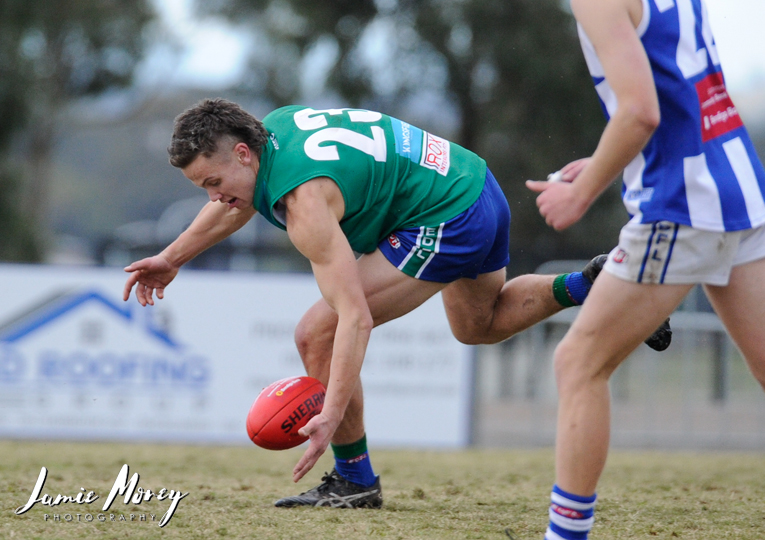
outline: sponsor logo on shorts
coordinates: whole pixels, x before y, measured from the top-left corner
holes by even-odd
[[[655,261],[663,262],[669,254],[672,240],[669,232],[673,229],[673,225],[667,222],[658,222],[654,228],[654,233],[652,236],[652,247],[651,259]]]
[[[619,248],[615,255],[614,254],[613,260],[615,263],[620,264],[626,262],[628,259],[628,255],[623,249]]]
[[[403,271],[409,275],[419,279],[425,269],[440,250],[440,244],[443,232],[444,223],[437,227],[420,227],[420,233],[417,238],[416,242],[409,253],[397,268]]]
[[[391,234],[388,238],[389,244],[395,249],[399,249],[401,245],[401,243],[397,236],[395,234]]]
[[[420,164],[421,165],[436,171],[441,175],[446,176],[450,167],[450,143],[446,140],[425,132],[425,146]]]

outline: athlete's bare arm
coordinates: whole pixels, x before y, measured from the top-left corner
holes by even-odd
[[[617,97],[618,107],[608,124],[591,159],[571,183],[526,182],[529,188],[539,193],[537,204],[546,222],[557,230],[565,229],[580,219],[590,206],[644,147],[658,126],[660,119],[658,99],[648,58],[635,29],[642,16],[642,2],[638,0],[572,0],[571,4],[576,18],[591,41],[601,62],[607,80]]]
[[[339,224],[344,212],[344,202],[338,186],[329,178],[317,178],[299,186],[285,197],[287,212],[287,230],[292,242],[311,262],[316,281],[326,302],[338,315],[326,397],[321,414],[313,418],[299,433],[310,436],[309,447],[293,470],[293,480],[297,481],[311,469],[325,450],[343,418],[350,399],[358,385],[360,372],[373,323],[372,317],[365,296],[355,256]]]
[[[160,253],[154,256],[134,262],[125,268],[125,272],[130,272],[123,291],[123,299],[127,300],[134,285],[136,297],[141,305],[154,305],[154,292],[160,300],[164,295],[164,288],[173,280],[181,266],[205,250],[239,230],[255,213],[254,208],[231,208],[220,202],[209,202],[204,206],[190,226],[174,241]]]

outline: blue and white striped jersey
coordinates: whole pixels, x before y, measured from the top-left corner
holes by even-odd
[[[643,18],[637,30],[650,61],[660,103],[661,123],[646,147],[624,170],[623,202],[635,221],[645,223],[669,221],[711,231],[732,231],[756,227],[765,223],[765,171],[756,154],[750,138],[726,89],[714,40],[703,0],[643,0]],[[580,26],[579,34],[587,64],[605,112],[609,118],[616,111],[617,99],[604,76],[602,66],[590,41]]]

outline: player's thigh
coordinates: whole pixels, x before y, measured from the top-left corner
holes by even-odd
[[[643,342],[676,308],[693,285],[640,284],[624,280],[606,272],[601,272],[571,327],[557,348],[555,357],[556,373],[569,376],[573,372],[579,377],[591,378],[600,375],[608,377],[624,358]]]
[[[363,289],[375,326],[379,325],[402,316],[419,306],[443,288],[447,284],[416,279],[405,274],[392,265],[378,249],[372,253],[363,255],[357,260]],[[337,313],[322,299],[313,305],[303,317],[296,333],[298,342],[315,341],[321,338],[325,341],[332,341],[337,321]]]
[[[446,283],[421,280],[407,275],[398,269],[377,249],[372,253],[361,256],[358,260],[359,270],[364,291],[374,322],[376,326],[405,315],[423,303],[445,287]]]
[[[760,381],[765,383],[765,285],[765,258],[732,268],[728,286],[705,286],[706,293],[715,310],[733,339],[747,360],[752,370]]]
[[[482,327],[490,323],[493,316],[496,303],[506,279],[506,270],[502,269],[478,275],[475,279],[463,278],[449,284],[442,290],[442,299],[450,325],[455,335],[462,335],[461,329],[467,332],[473,331],[474,327]]]

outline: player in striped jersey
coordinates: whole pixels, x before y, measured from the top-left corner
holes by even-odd
[[[613,250],[584,307],[554,354],[560,399],[557,441],[557,470],[546,540],[586,539],[594,518],[595,489],[606,459],[609,437],[609,406],[608,379],[623,359],[676,307],[695,284],[700,284],[761,385],[765,386],[765,225],[765,173],[736,109],[727,92],[703,0],[571,0],[585,57],[609,122],[592,157],[563,167],[563,182],[529,182],[529,188],[539,193],[536,204],[549,225],[560,231],[579,220],[593,202],[620,172],[624,173],[623,201],[632,218],[622,230],[618,247]]]

